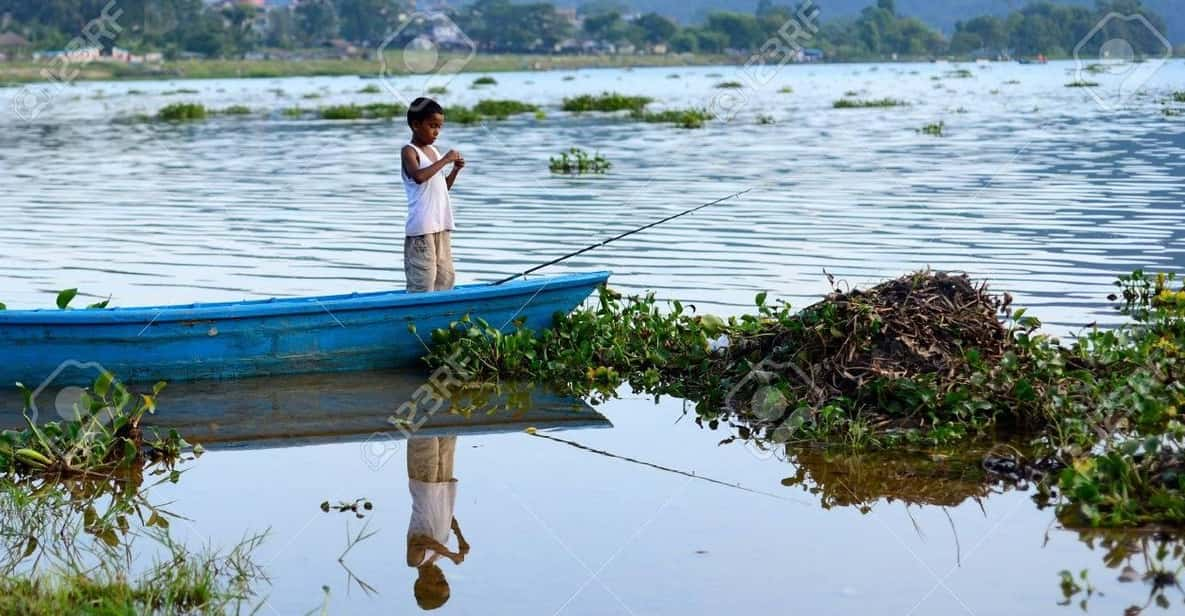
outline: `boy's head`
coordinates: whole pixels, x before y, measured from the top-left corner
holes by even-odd
[[[407,117],[408,124],[416,141],[425,144],[430,144],[435,141],[444,123],[444,109],[438,102],[426,97],[419,97],[414,100],[408,108]]]
[[[442,570],[434,564],[427,564],[419,567],[419,576],[412,587],[417,603],[424,611],[436,609],[444,605],[448,600],[451,594],[448,582],[445,578]]]

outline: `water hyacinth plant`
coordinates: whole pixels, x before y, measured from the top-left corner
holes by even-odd
[[[605,92],[599,95],[582,95],[574,97],[565,97],[561,105],[562,110],[572,112],[583,112],[596,111],[600,112],[631,111],[637,112],[654,100],[649,97],[641,96],[628,96],[613,92]]]
[[[845,98],[834,101],[833,108],[840,109],[863,108],[883,108],[909,105],[904,101],[891,98],[872,99],[864,100],[858,99]]]
[[[601,174],[606,173],[611,166],[611,162],[598,153],[590,156],[587,152],[579,148],[573,147],[566,152],[562,152],[559,157],[550,157],[549,162],[549,167],[552,173],[577,174],[584,174],[588,173]]]
[[[201,103],[175,103],[166,106],[159,110],[156,117],[161,120],[168,121],[186,121],[203,119],[207,117],[207,110]]]
[[[655,112],[649,112],[641,110],[631,112],[630,118],[649,123],[671,123],[686,129],[702,128],[711,117],[710,113],[707,109],[699,108],[691,108],[687,109],[672,109]]]

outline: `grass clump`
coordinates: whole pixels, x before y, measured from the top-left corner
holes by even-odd
[[[594,173],[599,174],[606,173],[611,166],[611,162],[598,153],[590,156],[587,152],[579,148],[573,147],[566,152],[562,152],[559,157],[552,157],[548,160],[551,173],[578,174]]]
[[[944,136],[944,121],[940,121],[936,123],[929,123],[916,130],[919,133],[934,136]]]
[[[1177,103],[1185,103],[1185,91],[1176,91],[1171,93],[1170,100]]]
[[[641,110],[634,111],[629,115],[633,119],[649,123],[671,123],[686,129],[702,128],[712,115],[705,109],[699,108],[689,108],[687,109],[673,109],[656,112],[648,112]]]
[[[599,95],[582,95],[574,97],[565,97],[561,105],[562,110],[572,112],[583,112],[596,111],[600,112],[631,111],[639,111],[652,101],[651,97],[639,96],[628,96],[613,92],[605,92]]]
[[[497,81],[494,77],[486,75],[488,76],[482,76],[477,78],[472,82],[472,86],[476,87],[492,85],[496,85]]]
[[[973,72],[967,69],[956,69],[951,71],[946,72],[945,75],[950,78],[954,78],[965,79],[973,77]]]
[[[1086,80],[1075,80],[1065,84],[1065,87],[1070,88],[1077,88],[1096,87],[1100,84],[1097,82]]]
[[[794,91],[792,87],[790,86],[782,86],[778,91],[778,93],[787,94],[793,93]]]
[[[744,87],[742,83],[738,81],[730,80],[717,83],[714,87],[718,89],[740,89]]]
[[[756,123],[759,125],[771,125],[776,123],[776,122],[773,116],[765,114],[758,114],[756,118]]]
[[[865,108],[885,108],[903,106],[909,105],[907,102],[887,97],[879,99],[859,99],[845,98],[837,100],[833,103],[833,108],[838,109]]]
[[[369,84],[358,90],[358,94],[379,94],[383,91],[378,85],[374,84]]]
[[[243,105],[232,105],[216,112],[216,113],[224,115],[247,115],[251,113],[250,107]]]
[[[207,117],[208,113],[205,107],[199,103],[174,103],[166,106],[159,110],[157,114],[158,119],[166,121],[187,121],[203,119]]]

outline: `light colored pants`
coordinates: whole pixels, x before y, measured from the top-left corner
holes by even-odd
[[[404,250],[404,265],[407,288],[408,292],[421,292],[453,289],[455,274],[451,249],[451,231],[443,231],[424,235],[405,237]]]
[[[448,482],[454,479],[453,470],[456,440],[455,436],[449,437],[429,437],[411,438],[407,440],[407,468],[409,478],[426,483]]]

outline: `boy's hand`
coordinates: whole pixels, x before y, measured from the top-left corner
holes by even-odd
[[[450,149],[443,157],[446,162],[455,162],[459,160],[463,161],[462,155],[458,151]]]
[[[459,169],[465,167],[465,162],[464,158],[459,155],[453,162],[455,169]]]

